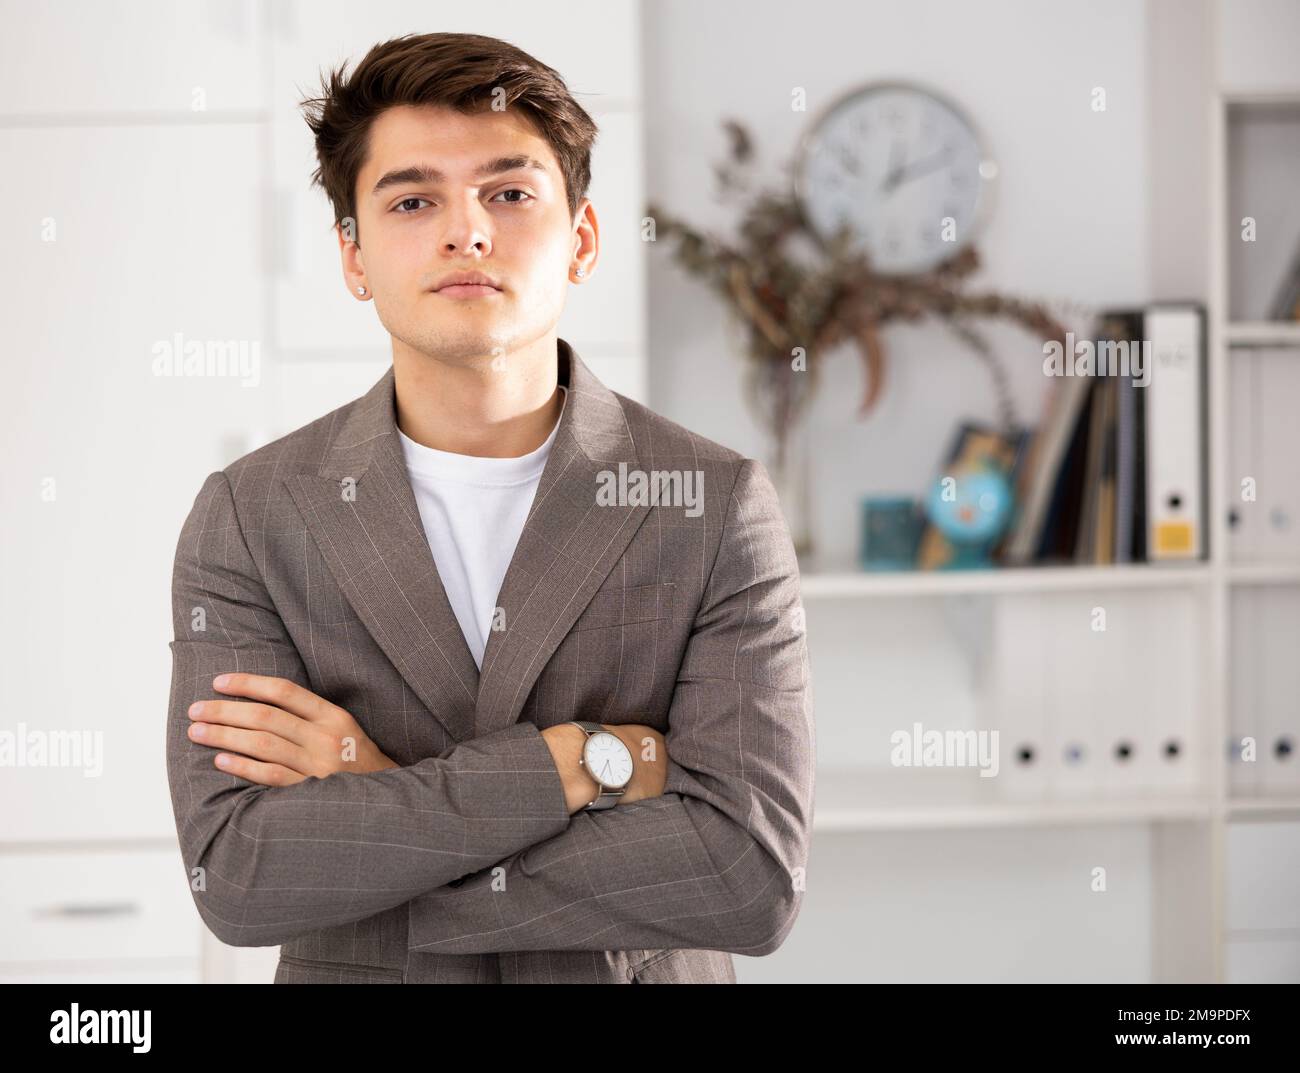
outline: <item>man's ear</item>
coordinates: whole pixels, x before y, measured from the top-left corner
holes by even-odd
[[[357,241],[355,220],[349,216],[336,223],[335,229],[340,251],[342,271],[350,293],[356,294],[358,286],[365,286],[365,269],[360,247]]]
[[[580,200],[573,222],[572,236],[574,251],[574,257],[582,259],[589,275],[594,268],[599,254],[599,225],[596,217],[593,203],[589,197],[585,197]]]
[[[590,197],[585,197],[580,199],[572,218],[571,224],[575,235],[583,224],[586,211],[588,206],[592,204]]]
[[[358,228],[356,219],[350,216],[346,216],[336,223],[336,231],[341,246],[344,242],[351,242],[359,247]]]

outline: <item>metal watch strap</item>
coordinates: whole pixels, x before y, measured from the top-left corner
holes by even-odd
[[[610,790],[606,788],[588,770],[588,775],[596,781],[601,790],[597,797],[583,807],[583,811],[595,811],[608,809],[617,805],[620,799],[626,792],[625,788]],[[569,722],[584,730],[589,738],[593,733],[608,733],[602,725],[594,722],[573,720]]]

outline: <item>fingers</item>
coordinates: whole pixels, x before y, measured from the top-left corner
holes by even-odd
[[[215,757],[214,764],[223,771],[255,783],[270,786],[291,785],[305,780],[304,775],[277,764],[260,762],[246,757],[220,753]]]
[[[226,673],[213,678],[213,688],[220,692],[247,697],[271,705],[312,721],[317,721],[343,710],[289,679],[245,673]]]
[[[278,708],[252,702],[218,701],[197,701],[189,707],[188,714],[191,720],[271,733],[298,746],[306,746],[310,722]]]
[[[198,743],[220,749],[228,749],[255,760],[283,766],[295,771],[302,767],[305,754],[297,746],[275,735],[261,731],[241,729],[220,724],[196,721],[191,724],[189,731],[190,739]]]

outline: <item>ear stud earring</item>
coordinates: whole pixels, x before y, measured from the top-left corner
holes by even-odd
[[[367,293],[365,286],[358,286],[356,289],[358,295],[363,296]]]
[[[579,277],[585,276],[585,268],[579,267],[575,270],[575,274]]]

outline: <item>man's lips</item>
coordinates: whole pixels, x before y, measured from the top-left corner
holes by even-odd
[[[437,289],[433,293],[448,297],[459,298],[467,298],[482,297],[500,293],[499,289],[488,285],[474,284],[454,284]]]

